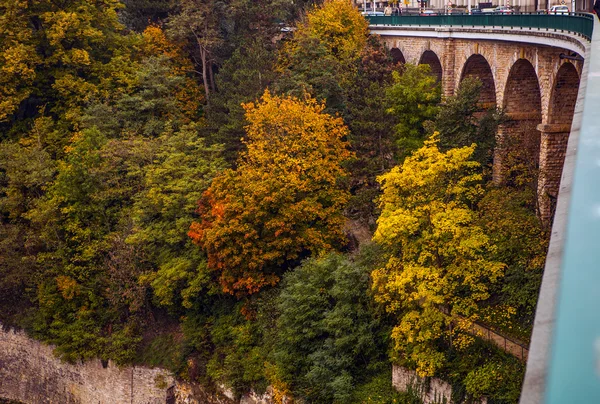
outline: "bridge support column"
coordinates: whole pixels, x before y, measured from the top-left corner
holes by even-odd
[[[455,56],[456,46],[454,38],[447,38],[444,43],[444,54],[442,60],[442,70],[443,74],[442,79],[442,93],[443,97],[449,97],[454,95],[455,83],[457,72],[456,74],[455,67]]]
[[[528,112],[524,113],[507,113],[508,120],[499,126],[496,138],[496,147],[494,151],[494,157],[492,177],[495,184],[500,185],[508,183],[518,186],[532,185],[535,189],[536,185],[531,183],[537,178],[540,154],[540,133],[537,127],[541,120],[541,115],[536,112]]]
[[[536,127],[541,133],[538,186],[537,190],[540,219],[544,222],[548,224],[552,217],[556,206],[561,177],[571,125],[567,124],[541,124]]]

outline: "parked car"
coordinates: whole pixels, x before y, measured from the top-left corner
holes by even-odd
[[[471,15],[477,15],[482,14],[482,10],[478,8],[472,8],[470,12]]]
[[[360,13],[364,16],[385,16],[385,13],[381,11],[368,11],[364,12],[364,11]]]
[[[549,11],[549,14],[568,14],[569,12],[569,10],[567,6],[565,5],[554,5],[556,6],[552,6]]]
[[[418,15],[423,16],[435,16],[438,14],[433,10],[424,10]]]
[[[494,9],[494,13],[501,14],[514,14],[514,10],[512,8],[505,6],[499,6]]]

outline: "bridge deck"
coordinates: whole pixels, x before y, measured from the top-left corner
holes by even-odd
[[[553,294],[557,308],[552,313],[555,318],[551,333],[551,341],[545,390],[544,402],[549,404],[570,403],[600,403],[600,395],[600,207],[600,121],[598,116],[600,109],[600,24],[596,20],[590,53],[586,58],[587,77],[581,83],[580,90],[583,96],[579,136],[573,138],[573,149],[577,150],[571,176],[563,175],[563,181],[573,185],[569,193],[559,194],[559,202],[569,206],[566,218],[566,232],[563,237],[562,254],[549,258],[549,265],[556,265],[552,260],[560,260],[560,271],[555,274],[549,273],[544,275],[542,293]],[[536,327],[542,325],[543,317],[550,307],[540,307],[537,312],[532,345],[537,343]],[[528,400],[525,389],[522,403],[537,402]],[[553,237],[558,229],[554,228]]]
[[[535,28],[547,30],[557,30],[574,33],[583,36],[589,40],[592,35],[594,21],[592,14],[581,13],[573,13],[569,15],[523,14],[512,15],[492,14],[470,15],[448,15],[420,16],[416,15],[396,16],[368,16],[370,25],[377,26],[383,25],[396,26],[420,26],[475,27],[500,27],[523,28]]]

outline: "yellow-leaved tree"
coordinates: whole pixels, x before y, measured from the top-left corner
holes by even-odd
[[[307,15],[306,20],[298,25],[298,29],[294,36],[296,40],[303,37],[310,37],[317,38],[337,60],[344,61],[357,60],[366,44],[368,33],[368,23],[365,19],[352,4],[350,0],[327,0],[320,6],[316,6]]]
[[[400,319],[392,333],[397,358],[414,365],[421,376],[432,376],[445,362],[444,346],[451,344],[459,348],[466,347],[473,339],[465,330],[478,318],[478,303],[489,298],[490,285],[503,275],[504,264],[487,259],[494,248],[484,230],[476,224],[477,215],[472,207],[482,193],[480,165],[470,159],[475,149],[475,145],[451,149],[444,153],[437,148],[438,138],[435,133],[401,165],[379,178],[384,192],[380,200],[381,214],[373,240],[387,247],[391,255],[385,267],[372,271],[376,300],[385,304],[388,311],[396,313]]]
[[[344,239],[342,228],[344,221],[342,210],[350,196],[339,181],[347,174],[340,164],[351,156],[344,139],[349,133],[342,119],[323,113],[324,105],[311,98],[301,100],[291,97],[278,97],[266,91],[259,102],[244,104],[247,122],[247,151],[241,155],[236,169],[225,171],[215,179],[200,201],[199,213],[202,220],[191,225],[189,236],[207,252],[209,268],[219,272],[221,286],[225,292],[241,296],[257,292],[264,286],[276,284],[285,266],[312,252],[326,251],[341,245]]]
[[[368,34],[368,24],[366,20],[351,3],[350,0],[326,0],[322,5],[314,6],[307,14],[305,19],[299,23],[292,39],[286,43],[278,61],[278,69],[280,74],[275,87],[282,92],[298,96],[306,92],[320,101],[326,100],[328,112],[342,112],[345,107],[348,89],[358,69],[358,61],[367,42]]]

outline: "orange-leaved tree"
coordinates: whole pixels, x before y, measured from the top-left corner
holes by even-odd
[[[152,23],[146,28],[142,34],[142,40],[140,51],[147,57],[163,57],[167,59],[171,68],[171,76],[175,77],[180,76],[184,81],[182,85],[178,88],[175,96],[178,102],[178,106],[184,116],[185,124],[195,119],[201,104],[205,102],[201,86],[198,84],[193,75],[195,71],[193,63],[186,54],[184,48],[184,43],[168,39],[161,27]]]
[[[267,89],[259,102],[244,104],[247,122],[247,151],[241,154],[236,169],[226,170],[214,180],[199,202],[200,221],[192,224],[188,235],[207,252],[210,268],[220,273],[220,282],[224,292],[241,296],[257,292],[264,286],[276,284],[286,267],[306,254],[329,250],[341,245],[344,239],[342,211],[349,197],[340,180],[347,174],[340,164],[351,156],[345,141],[348,131],[341,118],[325,114],[324,105],[311,98],[303,100],[291,97],[271,95]]]

